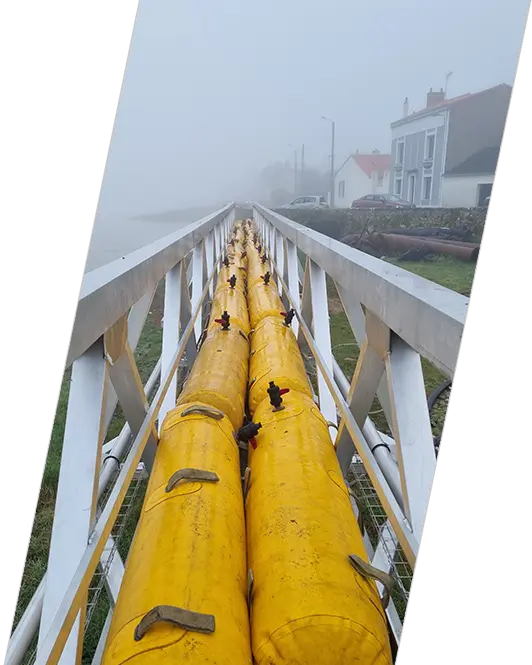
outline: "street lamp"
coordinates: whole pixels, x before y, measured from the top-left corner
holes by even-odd
[[[332,209],[334,207],[335,189],[335,178],[334,163],[335,141],[335,121],[325,116],[321,116],[321,120],[322,119],[331,123],[331,159],[330,182],[330,205]]]
[[[288,147],[294,150],[294,197],[296,197],[298,193],[298,183],[297,162],[297,149],[293,148],[292,144],[288,144]]]

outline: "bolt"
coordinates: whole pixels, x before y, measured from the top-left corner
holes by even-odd
[[[266,274],[260,277],[264,280],[264,284],[268,284],[270,280],[271,275],[270,275],[269,271],[265,273]]]
[[[233,274],[227,281],[229,284],[231,289],[234,289],[237,279],[235,275]]]

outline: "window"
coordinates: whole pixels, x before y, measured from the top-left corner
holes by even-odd
[[[423,182],[423,200],[430,200],[431,198],[432,181],[432,177],[430,176],[425,176]]]
[[[397,158],[396,163],[400,165],[404,164],[404,159],[405,145],[404,140],[402,140],[398,142],[397,147]]]
[[[338,195],[340,198],[344,198],[345,196],[345,180],[343,180],[338,183]]]
[[[395,188],[394,192],[399,198],[402,194],[402,177],[398,177],[395,181]]]
[[[435,133],[430,133],[426,135],[425,148],[425,160],[434,160],[435,142]]]

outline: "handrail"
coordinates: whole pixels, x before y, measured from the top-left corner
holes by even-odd
[[[366,254],[284,217],[259,205],[255,205],[256,209],[284,236],[318,265],[338,284],[347,289],[365,306],[412,347],[450,377],[454,374],[469,299],[451,290]]]
[[[208,235],[219,222],[231,212],[236,204],[232,203],[225,207],[177,231],[123,257],[85,274],[81,288],[66,366],[70,366],[75,359],[79,357],[117,321],[148,290],[155,287],[165,274],[190,252],[196,245]]]

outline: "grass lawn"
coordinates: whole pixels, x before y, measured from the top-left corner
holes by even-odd
[[[60,395],[32,533],[15,618],[15,626],[39,584],[46,569],[61,456],[70,380],[70,372],[66,371]],[[393,263],[464,295],[469,295],[475,266],[449,258],[440,258],[429,262],[413,263]],[[331,332],[334,355],[348,378],[352,377],[358,355],[358,349],[332,282],[329,289]],[[161,321],[163,297],[162,285],[157,292],[142,335],[135,354],[140,373],[144,382],[148,379],[161,353],[162,339]],[[135,505],[130,522],[125,528],[118,548],[124,558],[134,532],[135,516],[139,513],[144,492],[140,491],[134,499]],[[445,377],[437,370],[424,361],[423,366],[427,393],[437,386]],[[99,627],[104,623],[106,606],[93,616],[94,627],[90,626],[87,640],[90,651],[96,644]],[[107,439],[115,437],[120,431],[124,421],[119,408],[112,421]],[[376,401],[372,417],[377,425],[385,429],[385,423]]]

